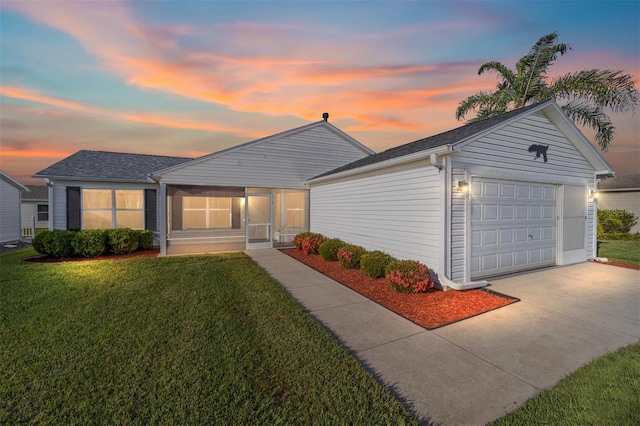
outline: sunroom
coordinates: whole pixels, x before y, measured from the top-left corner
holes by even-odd
[[[295,235],[300,232],[307,231],[309,227],[309,203],[308,190],[242,187],[203,186],[183,185],[169,185],[166,190],[167,224],[166,255],[231,251],[289,246]]]

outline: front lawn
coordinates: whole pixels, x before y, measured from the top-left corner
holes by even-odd
[[[522,425],[640,425],[640,402],[638,398],[640,394],[640,344],[633,344],[608,355],[599,358],[584,366],[561,381],[554,387],[529,400],[524,406],[493,423],[494,426]]]
[[[609,240],[611,241],[601,241],[599,244],[598,256],[608,258],[609,261],[640,266],[640,241]]]
[[[207,424],[307,424],[312,423],[373,424],[416,423],[407,410],[262,270],[243,254],[239,254],[43,264],[21,262],[34,252],[30,249],[0,254],[0,424],[47,423],[60,424],[124,423]]]

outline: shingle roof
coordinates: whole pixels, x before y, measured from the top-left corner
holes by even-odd
[[[34,177],[49,178],[70,178],[98,180],[102,179],[132,181],[146,181],[149,173],[192,160],[192,158],[123,153],[99,151],[81,150],[35,174]]]
[[[598,187],[599,190],[619,190],[640,189],[640,174],[630,175],[616,176],[612,178],[607,179],[600,183]]]
[[[25,185],[30,191],[22,193],[22,200],[48,200],[48,190],[47,186],[39,185]]]
[[[313,179],[330,175],[403,156],[444,146],[456,143],[489,129],[525,112],[540,106],[540,105],[550,101],[544,101],[529,106],[507,112],[497,116],[481,121],[464,125],[460,127],[435,135],[389,149],[385,151],[360,159],[313,178]]]

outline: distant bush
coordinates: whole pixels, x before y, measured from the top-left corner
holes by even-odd
[[[408,260],[395,261],[388,265],[385,272],[387,281],[397,292],[411,292],[415,293],[424,292],[430,288],[434,287],[434,283],[431,279],[427,267],[423,264],[417,261]]]
[[[133,231],[138,235],[139,246],[138,244],[138,250],[149,250],[153,248],[153,236],[151,230],[137,230]]]
[[[355,245],[347,244],[340,248],[337,253],[338,260],[341,265],[344,269],[359,269],[362,255],[367,254],[366,250],[362,247]]]
[[[360,261],[360,268],[364,274],[376,279],[379,278],[384,277],[386,268],[389,264],[393,262],[394,258],[388,254],[381,251],[374,251],[362,255]]]
[[[327,261],[337,261],[338,259],[337,255],[339,249],[346,245],[346,243],[340,239],[336,238],[332,238],[324,241],[319,247],[318,252],[323,259]]]
[[[138,248],[139,242],[137,233],[133,230],[129,228],[118,228],[114,229],[107,230],[108,236],[108,243],[111,251],[115,254],[127,254],[135,252]]]
[[[603,209],[598,211],[598,230],[599,234],[619,234],[628,233],[633,226],[638,222],[638,215],[628,211],[620,209],[610,209],[612,210]]]
[[[611,240],[636,241],[640,241],[640,233],[604,233],[598,235],[598,240],[604,240],[602,241]]]
[[[324,242],[326,238],[322,234],[309,232],[303,232],[296,235],[293,241],[294,245],[306,255],[314,254],[318,254],[319,246]]]
[[[90,230],[84,230],[76,232],[71,242],[72,247],[75,255],[86,257],[97,257],[107,252],[107,239],[108,241],[107,231],[103,229],[92,229]]]

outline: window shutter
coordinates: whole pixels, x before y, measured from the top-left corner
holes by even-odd
[[[81,187],[66,187],[67,209],[67,230],[81,230]]]
[[[157,210],[156,189],[144,189],[144,213],[145,229],[153,231],[157,231]]]

